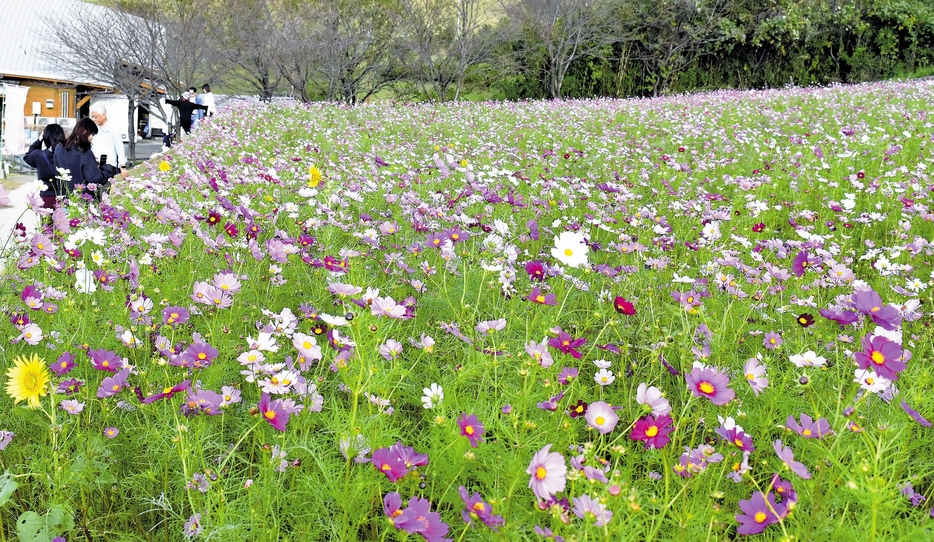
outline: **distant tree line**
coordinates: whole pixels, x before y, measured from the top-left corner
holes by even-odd
[[[356,103],[376,96],[407,100],[449,101],[474,97],[510,99],[609,96],[649,96],[719,88],[753,88],[863,81],[934,72],[934,2],[926,0],[98,0],[118,13],[108,26],[117,39],[76,38],[73,29],[63,32],[88,59],[107,59],[102,63],[69,61],[75,70],[90,70],[89,76],[123,78],[130,92],[143,81],[175,91],[208,81],[226,93],[252,94],[264,99],[287,95],[302,101],[324,100]],[[84,25],[100,35],[105,27]],[[105,75],[107,65],[119,66]]]

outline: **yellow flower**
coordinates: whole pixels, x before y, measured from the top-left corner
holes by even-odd
[[[50,376],[44,361],[35,354],[30,358],[20,356],[14,360],[14,366],[7,371],[6,375],[9,380],[6,387],[7,394],[11,396],[16,404],[26,399],[32,409],[40,406],[39,398],[46,395]]]
[[[316,166],[312,165],[309,169],[309,179],[307,184],[309,188],[313,188],[317,187],[320,183],[322,179],[322,175],[320,170]]]
[[[159,170],[163,172],[167,172],[170,171],[171,167],[170,163],[164,160],[159,163]]]

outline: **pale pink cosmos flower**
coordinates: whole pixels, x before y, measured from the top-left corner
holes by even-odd
[[[664,415],[670,414],[671,410],[670,404],[662,395],[661,391],[656,386],[649,386],[644,382],[639,384],[637,390],[636,403],[649,407],[653,416],[658,417]]]
[[[398,304],[395,300],[390,297],[376,297],[370,306],[372,315],[379,317],[381,316],[396,319],[404,319],[406,315],[406,309],[404,305]]]
[[[547,501],[553,498],[555,494],[565,489],[567,469],[565,459],[561,454],[549,451],[552,444],[548,444],[534,455],[526,472],[531,475],[529,486],[539,500]]]

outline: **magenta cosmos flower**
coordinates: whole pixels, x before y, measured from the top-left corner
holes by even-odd
[[[289,419],[290,413],[283,405],[282,400],[278,400],[272,401],[269,393],[263,393],[259,402],[258,407],[262,416],[278,431],[285,431]]]
[[[558,453],[549,451],[552,444],[548,444],[535,454],[526,472],[531,475],[529,486],[538,499],[547,501],[553,498],[554,494],[565,489],[567,469],[564,457]]]
[[[669,435],[674,429],[671,425],[672,419],[668,414],[657,417],[646,415],[635,422],[630,437],[633,440],[643,441],[645,449],[653,448],[660,449],[665,447],[670,440]]]
[[[470,440],[471,447],[476,448],[481,437],[485,433],[485,429],[474,414],[467,415],[465,412],[458,420],[458,424],[461,430],[461,435],[466,437]]]
[[[614,307],[617,312],[624,315],[628,316],[632,316],[636,314],[636,310],[633,303],[627,301],[624,297],[620,296],[616,296],[614,302]]]
[[[907,366],[904,362],[899,361],[902,356],[902,350],[899,344],[883,336],[874,336],[868,333],[862,340],[863,351],[854,353],[854,357],[860,369],[872,368],[878,375],[891,380],[896,380],[898,376]]]
[[[721,406],[727,404],[734,398],[735,392],[728,387],[729,383],[729,377],[712,368],[694,368],[690,373],[685,375],[686,381],[689,388],[695,397],[705,397],[711,401],[714,405]]]

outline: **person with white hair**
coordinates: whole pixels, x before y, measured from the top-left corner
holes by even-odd
[[[97,102],[90,105],[90,117],[98,127],[98,132],[93,139],[91,150],[100,165],[106,181],[113,179],[119,171],[122,179],[126,179],[127,161],[124,146],[121,136],[112,130],[112,125],[108,121],[105,103]]]

